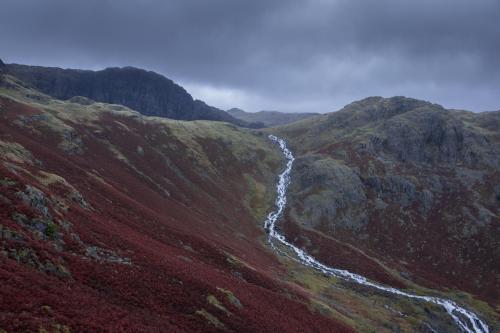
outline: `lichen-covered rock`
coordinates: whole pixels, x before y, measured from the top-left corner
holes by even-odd
[[[78,133],[75,130],[65,129],[63,131],[63,141],[58,145],[62,150],[68,154],[73,155],[81,155],[84,151],[84,145],[82,140]]]
[[[86,209],[90,208],[90,206],[79,191],[75,190],[74,190],[70,192],[69,196],[68,196],[70,200],[76,203],[81,207]]]
[[[85,252],[87,257],[99,262],[105,262],[121,264],[126,265],[131,265],[131,261],[130,258],[124,257],[119,256],[116,252],[95,246],[86,246]]]
[[[42,191],[35,187],[28,184],[24,192],[19,192],[18,195],[23,201],[25,204],[41,213],[44,217],[50,217],[50,214],[48,206],[49,202],[45,195]]]
[[[332,159],[316,159],[312,157],[305,157],[297,160],[293,173],[293,178],[291,194],[294,202],[299,203],[299,198],[303,198],[300,205],[302,209],[300,213],[292,205],[293,213],[303,225],[310,227],[317,227],[324,221],[330,221],[329,227],[333,230],[338,227],[352,229],[358,229],[367,222],[367,216],[365,212],[366,197],[361,179],[353,170],[340,162]]]
[[[380,125],[371,141],[375,151],[393,155],[400,161],[404,162],[427,163],[445,163],[452,164],[461,163],[470,167],[474,167],[481,163],[491,166],[498,165],[500,158],[494,153],[498,153],[498,148],[491,145],[487,138],[481,133],[466,126],[453,112],[444,109],[438,110],[430,108],[412,110],[402,116],[394,117]]]
[[[0,224],[0,239],[10,240],[23,241],[24,239],[23,235],[11,229]]]
[[[416,185],[406,178],[398,175],[391,175],[384,177],[369,177],[363,182],[383,199],[389,199],[398,203],[402,206],[405,207],[414,202],[417,197]]]

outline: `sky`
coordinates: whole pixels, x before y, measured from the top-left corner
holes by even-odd
[[[193,96],[221,109],[236,107],[252,112],[262,110],[277,110],[287,112],[334,112],[350,102],[369,96],[405,96],[428,100],[452,108],[482,111],[500,109],[500,0],[492,0],[198,0],[2,0],[0,12],[0,57],[4,62],[98,70],[108,67],[133,66],[155,71],[164,75],[186,88]]]

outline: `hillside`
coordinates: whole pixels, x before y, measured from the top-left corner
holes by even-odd
[[[235,118],[223,111],[210,106],[199,100],[194,100],[186,90],[169,79],[157,73],[132,67],[116,68],[108,68],[98,71],[70,69],[12,64],[7,64],[6,69],[10,75],[14,76],[41,92],[57,99],[66,100],[76,96],[82,96],[98,102],[124,105],[145,115],[182,120],[208,120],[223,121],[242,126],[254,126],[246,122]]]
[[[436,104],[402,97],[387,98],[371,97],[351,104],[339,111],[315,117],[274,129],[273,132],[287,139],[298,157],[292,172],[290,207],[283,228],[288,237],[332,265],[348,269],[365,275],[369,274],[369,267],[360,267],[331,250],[336,241],[346,243],[372,255],[376,259],[395,270],[403,277],[416,283],[443,290],[462,290],[475,295],[499,309],[500,289],[500,112],[475,113],[456,110],[448,110]]]
[[[22,82],[7,76],[0,86],[0,249],[0,300],[0,330],[8,332],[49,330],[54,332],[115,331],[140,332],[162,331],[177,332],[214,332],[222,330],[239,332],[312,331],[351,332],[343,323],[310,310],[307,294],[276,278],[284,271],[271,251],[259,240],[263,234],[260,224],[274,197],[274,175],[281,163],[281,156],[264,137],[225,123],[200,121],[184,122],[143,116],[123,106],[89,102],[81,98],[71,101],[59,101],[23,86]]]
[[[319,115],[318,113],[287,113],[275,111],[261,111],[253,113],[244,111],[237,108],[233,108],[226,111],[229,114],[236,118],[250,123],[261,124],[262,127],[271,127],[275,126],[288,124],[296,121]]]
[[[277,146],[267,138],[267,132],[241,128],[227,123],[208,121],[182,121],[145,116],[122,105],[101,103],[79,96],[62,101],[40,92],[17,78],[2,74],[0,81],[0,277],[0,332],[36,331],[63,332],[147,332],[156,331],[179,332],[424,332],[457,330],[448,314],[440,307],[389,295],[320,273],[274,250],[266,240],[263,222],[275,201],[277,174],[283,170],[285,160]],[[496,331],[499,321],[494,299],[463,284],[452,290],[450,280],[436,281],[412,267],[401,269],[394,257],[384,255],[363,237],[355,243],[346,231],[340,235],[316,226],[307,226],[308,221],[335,224],[321,215],[339,202],[332,189],[338,188],[341,197],[350,200],[352,194],[345,182],[355,181],[347,166],[337,173],[338,156],[332,165],[321,148],[336,142],[335,131],[343,126],[338,119],[327,125],[324,120],[342,113],[336,113],[307,119],[272,131],[288,138],[297,157],[289,194],[290,204],[284,229],[290,239],[332,264],[360,273],[375,281],[421,294],[446,297],[477,312]],[[486,118],[476,126],[497,131],[492,118]],[[491,240],[485,237],[479,249],[490,252]],[[362,111],[346,110],[361,119]],[[324,136],[313,135],[321,126]],[[460,271],[457,276],[467,278],[469,273]],[[467,267],[477,267],[477,262],[471,260]],[[304,224],[299,219],[309,214]],[[383,238],[373,231],[370,236]],[[496,230],[489,229],[493,239]],[[321,186],[328,187],[326,195]]]

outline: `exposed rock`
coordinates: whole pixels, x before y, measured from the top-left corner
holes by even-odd
[[[307,194],[303,204],[303,213],[295,216],[301,216],[300,222],[309,227],[316,227],[320,225],[321,221],[325,219],[333,222],[331,226],[333,229],[339,227],[353,229],[358,229],[367,222],[367,217],[365,213],[366,198],[362,182],[358,175],[351,169],[339,162],[332,159],[327,159],[315,160],[311,157],[298,159],[293,172],[294,174],[291,193],[295,199]]]
[[[91,208],[90,207],[90,206],[81,194],[81,193],[76,190],[74,190],[70,192],[69,196],[68,196],[70,200],[76,203],[81,207],[85,209]]]
[[[421,213],[425,216],[427,216],[431,210],[433,206],[434,200],[434,196],[431,191],[427,190],[423,190],[423,191],[419,193],[419,199],[421,203],[420,210]]]
[[[376,150],[381,150],[389,154],[395,155],[400,161],[422,163],[448,163],[452,164],[461,163],[470,166],[476,166],[481,162],[491,166],[500,160],[491,153],[482,152],[493,149],[484,135],[467,128],[453,112],[443,109],[425,108],[417,109],[407,113],[403,116],[391,118],[380,126],[378,137],[384,138],[380,140],[372,139],[371,141]]]
[[[12,219],[22,226],[28,229],[34,235],[35,239],[42,240],[50,240],[55,241],[55,245],[57,249],[62,249],[64,242],[61,234],[58,230],[58,225],[55,224],[52,219],[46,217],[40,218],[34,218],[30,219],[23,214],[16,212],[12,213]]]
[[[89,98],[81,96],[75,96],[68,99],[69,102],[78,104],[83,105],[90,105],[95,103],[95,101]]]
[[[33,208],[38,211],[44,216],[50,218],[50,215],[48,205],[48,201],[44,193],[40,190],[28,184],[24,192],[18,192],[18,196],[23,200],[25,204]]]
[[[388,204],[384,202],[384,201],[379,198],[376,198],[375,201],[375,208],[379,210],[383,210],[388,207]]]
[[[63,132],[63,140],[59,145],[59,146],[62,150],[68,154],[73,155],[79,155],[83,153],[84,151],[84,147],[83,142],[81,138],[78,133],[74,130],[64,129]]]
[[[363,181],[367,186],[373,190],[384,199],[385,198],[389,199],[396,202],[405,207],[413,203],[417,196],[416,185],[409,180],[401,176],[392,175],[385,177],[369,177]]]
[[[140,156],[144,156],[144,151],[143,147],[139,146],[137,148],[137,152]]]
[[[127,265],[131,265],[131,262],[130,258],[122,257],[118,255],[113,251],[104,249],[96,246],[87,246],[85,250],[86,252],[86,256],[93,259],[97,261],[104,262],[114,263]]]
[[[23,241],[24,239],[24,237],[20,234],[18,232],[14,231],[9,228],[6,227],[1,224],[0,225],[0,239],[10,240]]]
[[[500,201],[500,185],[495,185],[494,190],[495,197],[497,201]]]
[[[67,278],[71,277],[71,274],[67,267],[64,266],[62,258],[58,259],[62,262],[55,263],[47,259],[43,262],[39,257],[36,252],[32,249],[23,247],[24,248],[11,248],[7,250],[8,254],[8,257],[22,263],[32,267],[40,271],[57,276],[63,278]]]

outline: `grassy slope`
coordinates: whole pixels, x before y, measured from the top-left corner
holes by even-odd
[[[319,331],[348,332],[349,328],[310,309],[306,295],[276,278],[284,269],[261,241],[263,234],[260,224],[264,213],[272,204],[275,176],[282,162],[279,152],[261,135],[227,124],[202,121],[184,122],[145,117],[121,106],[96,103],[88,105],[53,100],[9,78],[0,89],[1,229],[1,280],[0,329],[11,331],[140,331],[281,331]]]

